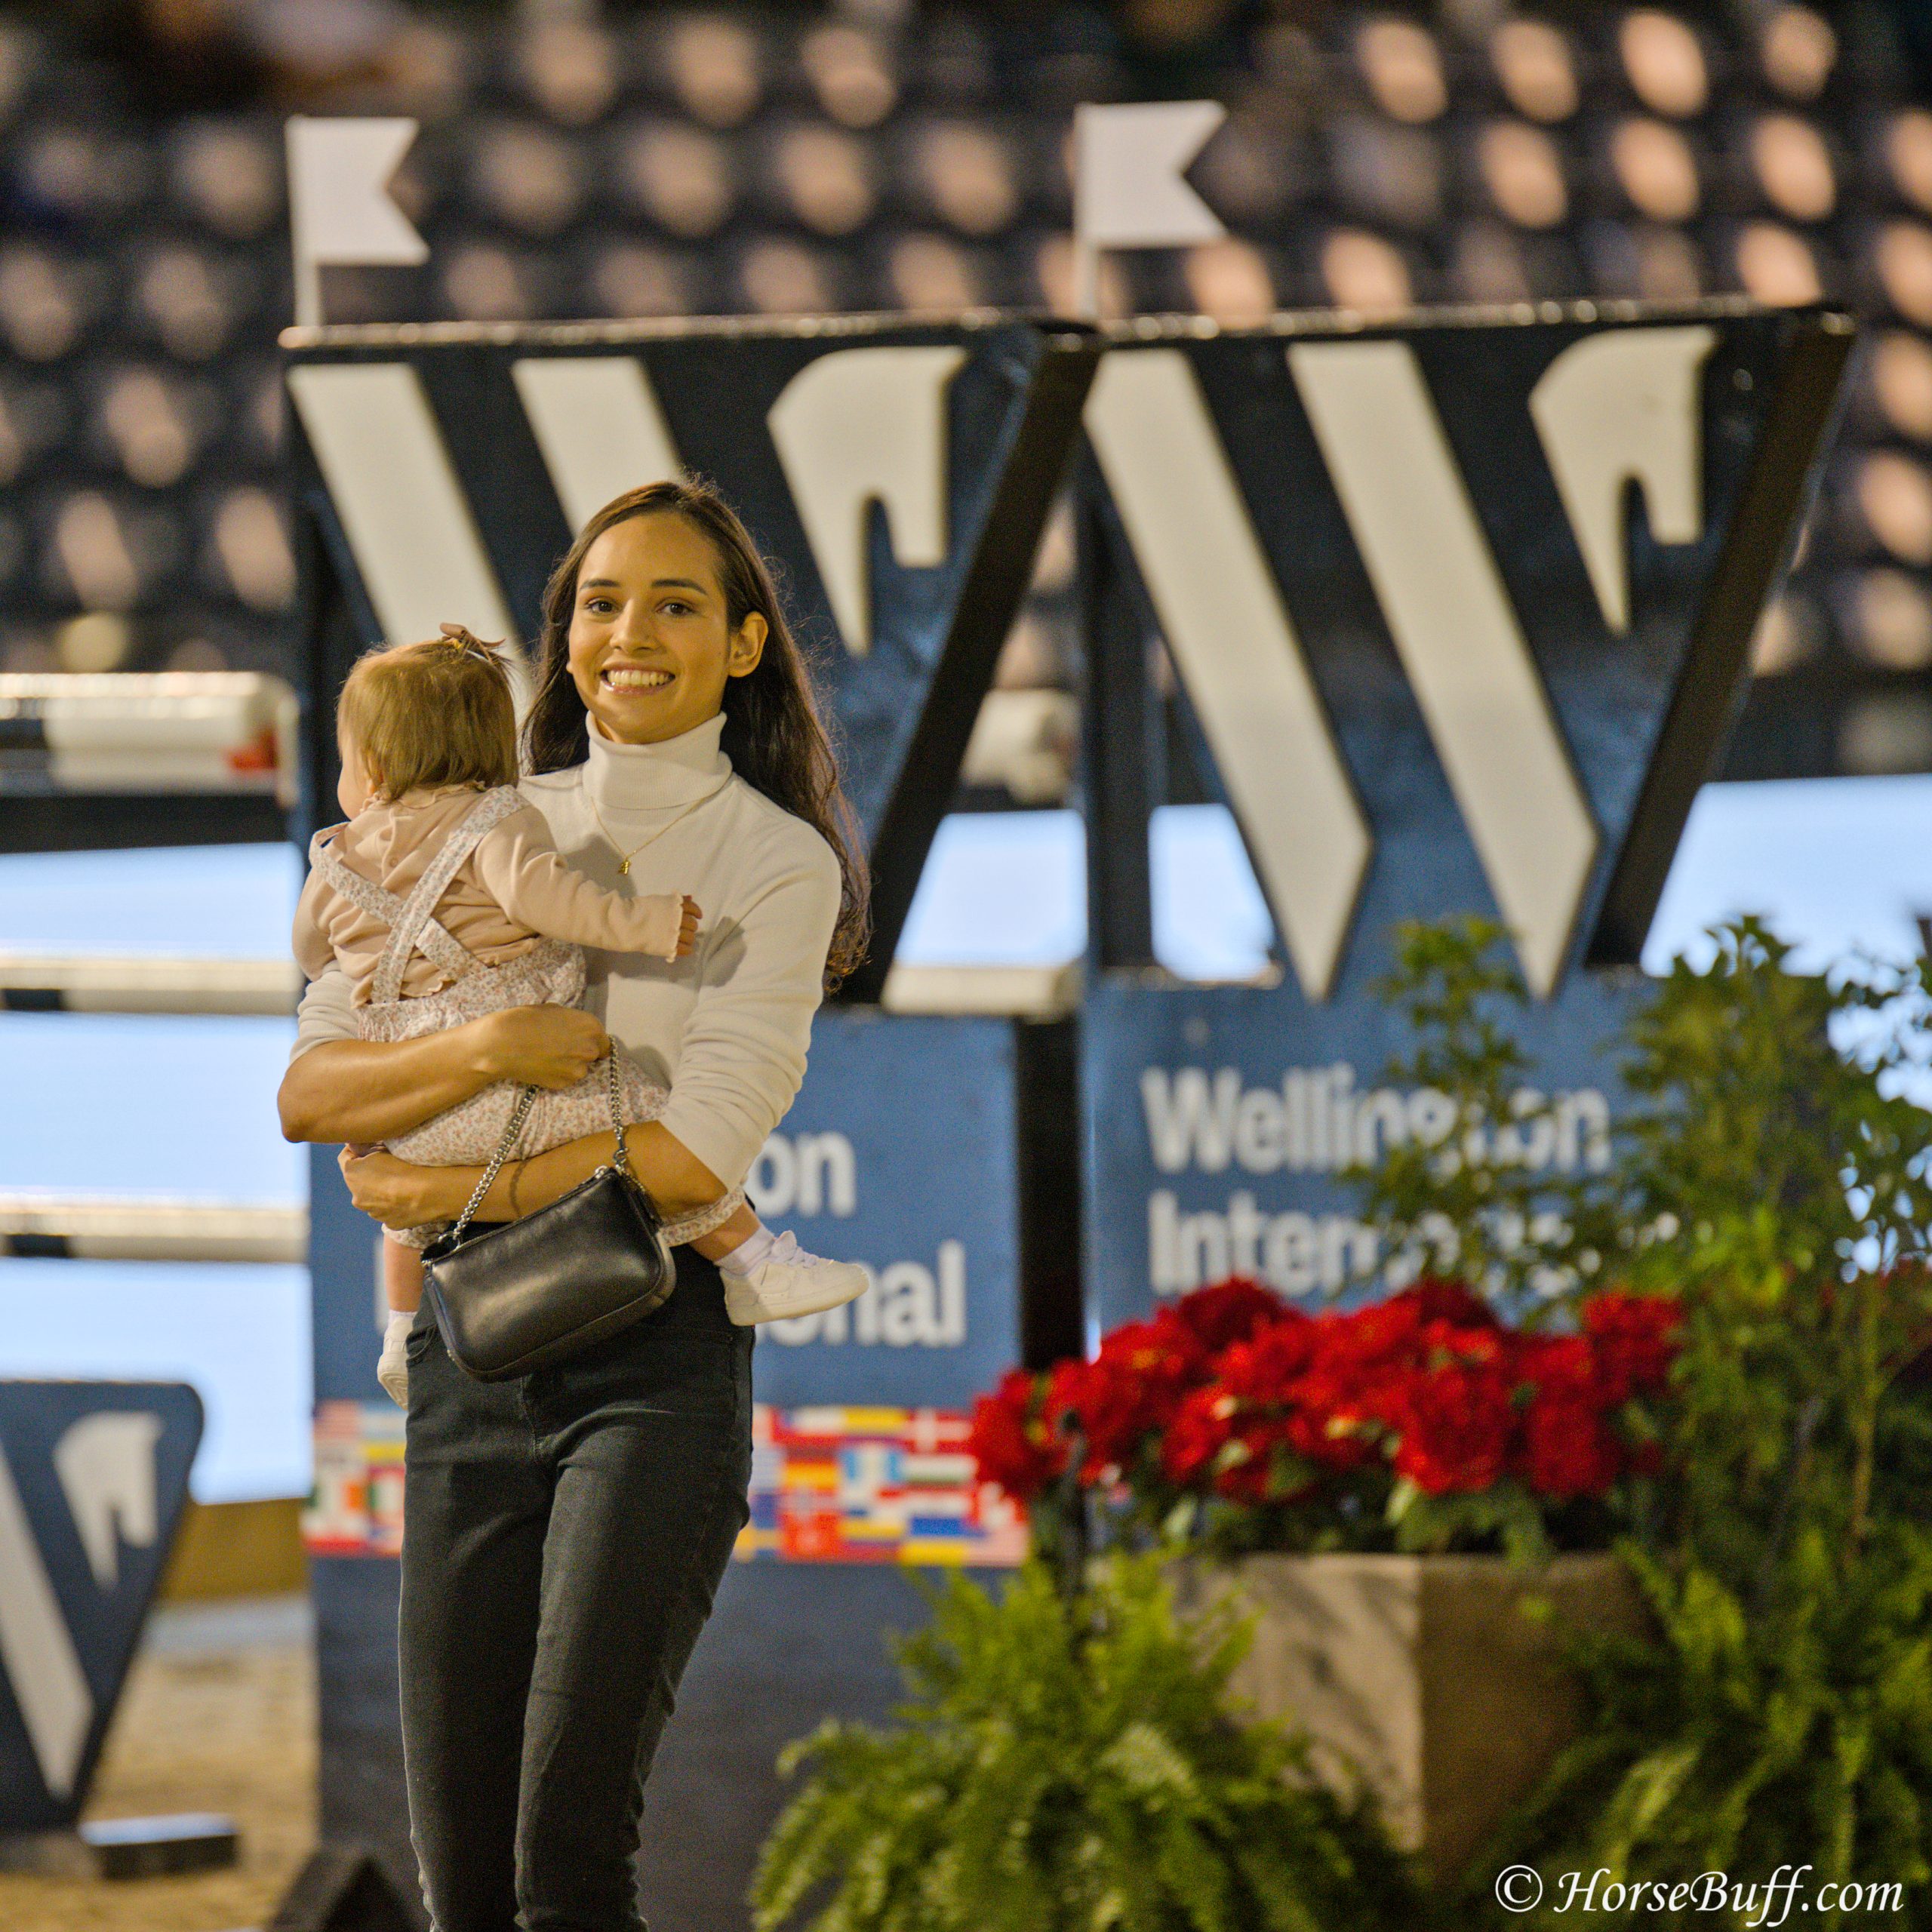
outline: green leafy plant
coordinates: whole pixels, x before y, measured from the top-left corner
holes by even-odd
[[[1602,1127],[1580,1121],[1574,1101],[1542,1089],[1520,1036],[1532,1002],[1501,924],[1471,915],[1436,923],[1402,922],[1394,932],[1395,966],[1377,990],[1405,1020],[1412,1044],[1383,1069],[1382,1084],[1413,1094],[1409,1130],[1344,1171],[1378,1236],[1378,1266],[1392,1281],[1418,1274],[1462,1279],[1524,1331],[1577,1329],[1592,1296],[1625,1301],[1626,1281],[1614,1264],[1623,1245],[1625,1206],[1614,1177],[1620,1151]],[[1564,1500],[1508,1483],[1473,1494],[1438,1494],[1407,1484],[1391,1499],[1398,1547],[1417,1550],[1497,1546],[1520,1563],[1541,1562],[1558,1549],[1601,1549],[1640,1512],[1651,1488],[1644,1475],[1656,1426],[1648,1390],[1640,1401],[1617,1404],[1634,1453],[1614,1493]]]
[[[1417,1904],[1405,1864],[1365,1810],[1346,1807],[1308,1777],[1298,1745],[1276,1728],[1236,1723],[1227,1712],[1227,1681],[1249,1642],[1247,1627],[1224,1608],[1178,1622],[1160,1558],[1117,1554],[1092,1567],[1086,1589],[1067,1595],[1043,1564],[1028,1565],[997,1595],[961,1577],[936,1595],[931,1625],[898,1647],[911,1700],[891,1730],[832,1721],[787,1752],[783,1769],[810,1772],[766,1847],[753,1892],[758,1932],[799,1922],[826,1932],[1323,1932],[1414,1926]]]
[[[1533,1069],[1517,1035],[1531,1001],[1499,924],[1469,916],[1438,924],[1404,923],[1395,931],[1396,966],[1378,989],[1386,1002],[1406,1017],[1414,1043],[1383,1069],[1383,1083],[1417,1095],[1413,1128],[1387,1143],[1376,1161],[1359,1161],[1346,1172],[1398,1272],[1430,1272],[1468,1281],[1500,1308],[1531,1323],[1592,1272],[1587,1181],[1555,1161],[1556,1149],[1579,1133],[1557,1100],[1533,1084]],[[1591,1149],[1597,1167],[1608,1164],[1609,1148]]]
[[[1788,949],[1758,921],[1722,928],[1708,964],[1677,964],[1632,1026],[1626,1084],[1638,1103],[1612,1173],[1564,1232],[1573,1254],[1584,1223],[1598,1229],[1603,1265],[1637,1288],[1675,1295],[1683,1310],[1656,1480],[1620,1548],[1655,1613],[1654,1640],[1602,1640],[1580,1652],[1592,1706],[1586,1726],[1500,1854],[1536,1856],[1550,1872],[1602,1868],[1618,1880],[1687,1879],[1712,1869],[1764,1878],[1783,1864],[1810,1864],[1814,1882],[1895,1881],[1906,1888],[1897,1924],[1932,1926],[1932,1379],[1927,1115],[1897,1090],[1922,1059],[1927,992],[1921,970],[1829,977],[1793,972]]]

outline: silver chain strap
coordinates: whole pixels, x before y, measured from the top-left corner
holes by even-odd
[[[614,1046],[607,1058],[608,1069],[608,1098],[615,1139],[614,1168],[620,1174],[629,1172],[629,1161],[620,1101],[620,1087]]]
[[[503,1137],[456,1224],[453,1238],[459,1242],[517,1143],[539,1090],[534,1085],[524,1088]],[[608,1100],[615,1137],[614,1161],[605,1165],[622,1173],[629,1171],[629,1161],[620,1100],[620,1079],[614,1048],[607,1057]]]

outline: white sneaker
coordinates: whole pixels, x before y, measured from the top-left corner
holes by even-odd
[[[777,1237],[771,1252],[763,1262],[745,1275],[721,1271],[729,1317],[734,1324],[746,1325],[816,1313],[850,1302],[865,1291],[869,1279],[866,1269],[855,1264],[838,1263],[802,1250],[789,1230]]]
[[[406,1410],[408,1406],[408,1371],[405,1353],[407,1340],[416,1319],[414,1314],[392,1310],[387,1322],[377,1370],[377,1380],[397,1405]]]

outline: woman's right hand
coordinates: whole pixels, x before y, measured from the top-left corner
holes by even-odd
[[[572,1007],[541,1005],[507,1009],[488,1015],[475,1023],[485,1032],[486,1051],[498,1078],[549,1090],[563,1090],[583,1078],[611,1048],[605,1029],[592,1015]]]

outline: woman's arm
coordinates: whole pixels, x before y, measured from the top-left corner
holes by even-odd
[[[719,919],[703,952],[703,979],[680,1040],[661,1125],[712,1173],[735,1182],[748,1173],[768,1137],[787,1112],[803,1081],[813,1017],[820,1002],[826,958],[840,906],[841,875],[832,850],[795,820],[786,823],[784,848],[773,857],[759,888]]]
[[[404,1133],[497,1082],[507,1079],[550,1089],[566,1088],[583,1077],[608,1050],[608,1037],[595,1017],[574,1008],[549,1006],[511,1009],[414,1040],[380,1043],[338,1037],[300,1052],[286,1071],[277,1098],[282,1131],[289,1141],[370,1143]]]
[[[339,1161],[355,1205],[389,1227],[405,1227],[457,1219],[485,1171],[481,1167],[420,1167],[381,1152],[357,1157],[346,1148]],[[478,1209],[477,1218],[485,1222],[518,1219],[559,1198],[613,1159],[616,1136],[606,1131],[561,1145],[524,1161],[506,1164]],[[668,1220],[721,1198],[726,1186],[658,1122],[626,1128],[626,1142],[630,1169]]]

